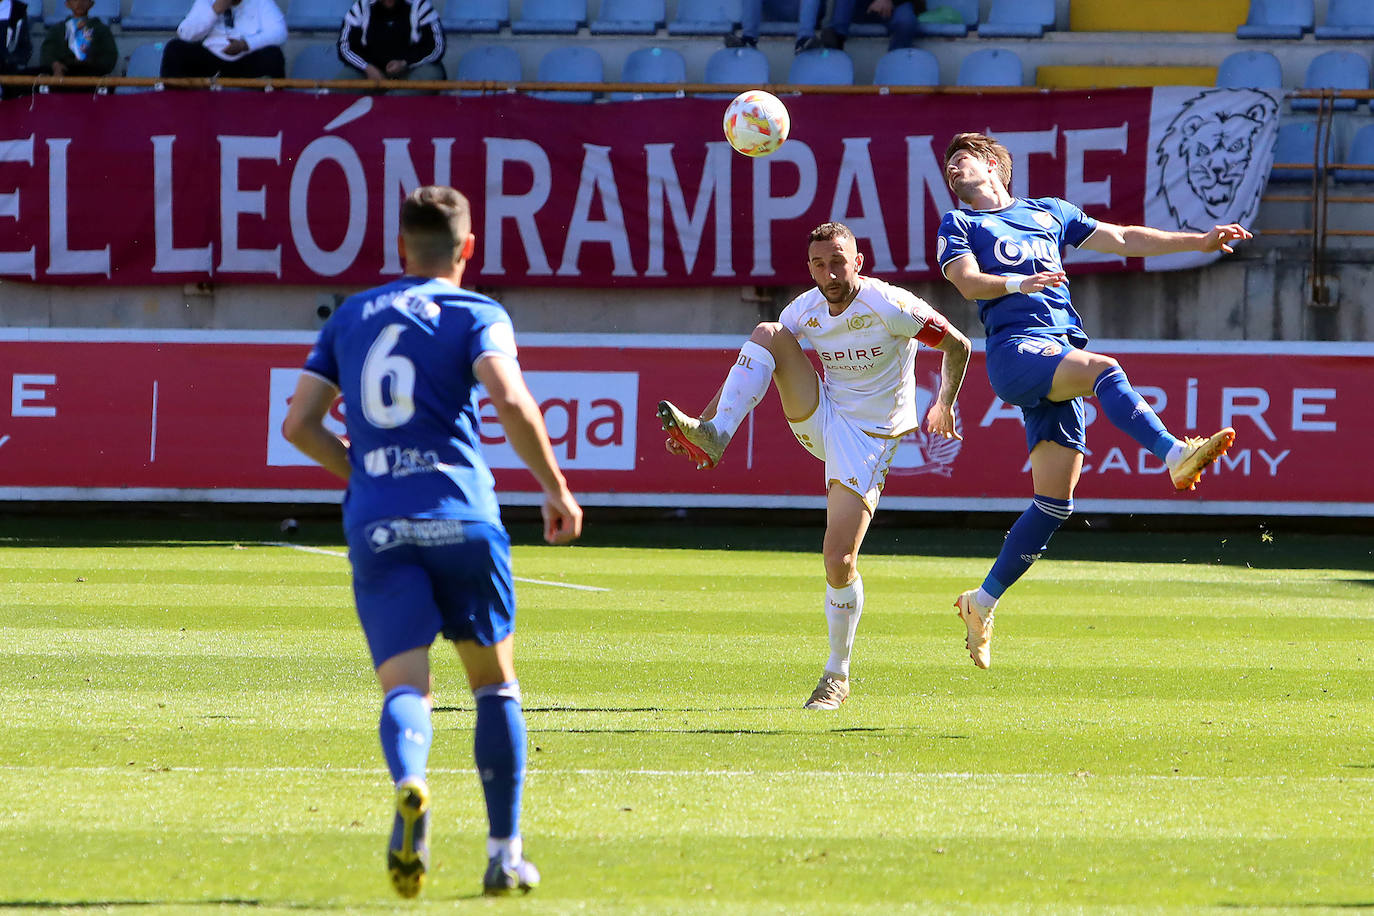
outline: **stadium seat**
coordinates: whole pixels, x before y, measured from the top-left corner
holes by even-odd
[[[958,86],[992,87],[1001,86],[1021,86],[1025,84],[1023,63],[1015,52],[1004,49],[980,49],[970,53],[961,61],[956,82]]]
[[[612,34],[651,35],[666,24],[666,0],[602,0],[597,18],[589,23],[590,34]]]
[[[447,0],[441,15],[441,25],[445,32],[460,33],[478,33],[487,34],[496,33],[510,23],[509,0]]]
[[[165,42],[149,42],[136,47],[130,56],[125,76],[132,77],[159,77]],[[121,86],[114,89],[117,94],[137,93],[150,91],[150,87]]]
[[[343,19],[354,0],[289,0],[285,15],[288,31],[328,31],[337,33],[341,30]]]
[[[454,79],[466,81],[519,82],[522,78],[522,67],[518,52],[508,45],[482,45],[471,48],[462,55],[457,64]],[[481,90],[462,90],[459,94],[463,96],[476,96],[484,94]]]
[[[1277,57],[1267,51],[1248,50],[1232,53],[1223,60],[1217,70],[1215,85],[1221,88],[1281,89],[1283,85],[1282,67]]]
[[[622,68],[621,81],[629,83],[648,83],[681,84],[686,82],[686,62],[677,50],[655,47],[637,49],[628,56]],[[640,92],[618,91],[609,95],[610,101],[624,101],[675,97],[676,92]]]
[[[1329,0],[1328,9],[1324,24],[1315,29],[1315,38],[1323,40],[1374,40],[1374,5],[1367,0]]]
[[[760,22],[760,36],[781,36],[794,37],[798,34],[800,9],[799,0],[762,0],[762,18]],[[822,2],[821,9],[823,14],[826,5]]]
[[[536,79],[542,82],[580,82],[585,83],[602,82],[604,78],[604,65],[600,54],[593,48],[582,45],[565,45],[550,49],[540,61]],[[532,92],[535,98],[562,102],[589,103],[593,101],[595,93],[590,90],[559,91]]]
[[[575,34],[587,21],[587,0],[523,0],[520,19],[512,21],[510,25],[511,32],[515,34]]]
[[[343,65],[339,57],[339,46],[332,42],[318,42],[309,44],[302,48],[292,61],[289,73],[290,78],[324,81],[338,78]]]
[[[914,48],[903,48],[886,52],[876,63],[873,81],[874,86],[939,86],[939,71],[938,62],[934,54],[927,50]]]
[[[1316,162],[1316,145],[1317,131],[1314,124],[1305,122],[1280,123],[1275,142],[1273,166],[1270,176],[1270,182],[1310,182],[1313,177],[1312,163]]]
[[[1344,159],[1344,164],[1370,167],[1362,170],[1337,168],[1332,171],[1336,181],[1342,183],[1360,182],[1365,183],[1374,183],[1374,124],[1366,124],[1357,131],[1351,141],[1349,149]]]
[[[1250,0],[1250,7],[1246,23],[1237,28],[1236,34],[1239,39],[1301,39],[1304,33],[1312,30],[1314,22],[1314,0]]]
[[[1368,90],[1370,86],[1370,68],[1368,59],[1360,54],[1344,51],[1329,51],[1317,56],[1309,63],[1303,83],[1303,89],[1337,89]],[[1295,98],[1291,100],[1292,110],[1308,110],[1317,108],[1321,100],[1313,98]],[[1354,98],[1339,98],[1332,101],[1333,108],[1339,110],[1354,110],[1359,103]]]
[[[1055,0],[993,0],[987,19],[978,28],[978,36],[984,38],[1041,38],[1046,30],[1054,30],[1056,22]]]
[[[817,50],[804,51],[794,56],[789,70],[788,83],[792,85],[854,85],[854,69],[852,59],[842,50],[825,48]]]
[[[669,35],[724,35],[731,32],[740,22],[739,0],[680,0],[675,16],[669,22],[667,27]]]
[[[121,18],[121,25],[124,30],[146,30],[175,31],[191,6],[184,0],[132,0],[128,16]]]
[[[929,0],[928,11],[933,11],[940,8],[950,8],[959,13],[962,23],[919,22],[919,35],[934,37],[965,37],[969,30],[977,26],[979,11],[979,0]]]
[[[62,0],[47,0],[43,3],[32,3],[29,7],[32,22],[52,24],[64,21],[70,14]],[[121,14],[120,0],[94,0],[89,16],[100,19],[107,24],[119,23]],[[34,35],[35,43],[42,40],[40,36]]]
[[[766,55],[754,48],[742,47],[738,48],[720,48],[708,58],[705,67],[704,82],[716,85],[733,85],[755,87],[770,83],[769,63]],[[735,92],[702,94],[703,98],[732,98]]]

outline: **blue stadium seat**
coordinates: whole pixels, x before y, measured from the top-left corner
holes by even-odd
[[[29,4],[30,18],[33,22],[52,24],[64,21],[71,13],[65,6],[64,0],[47,0],[42,4],[35,2]],[[107,24],[119,23],[121,10],[120,0],[94,0],[89,16],[100,19]],[[34,35],[35,44],[42,41],[41,36]]]
[[[159,77],[165,42],[149,42],[136,47],[130,56],[125,76],[132,77]],[[136,93],[150,91],[150,87],[136,87],[122,86],[115,89],[116,94]]]
[[[1374,124],[1367,124],[1358,130],[1352,139],[1349,149],[1344,159],[1344,164],[1368,166],[1367,170],[1342,169],[1338,167],[1332,171],[1336,181],[1342,183],[1358,182],[1365,183],[1374,183]]]
[[[1367,0],[1329,0],[1327,15],[1324,24],[1315,29],[1315,38],[1322,40],[1374,40],[1374,5]]]
[[[601,0],[598,17],[589,23],[589,33],[594,34],[612,34],[651,35],[666,24],[666,0]]]
[[[708,58],[705,67],[704,82],[716,85],[741,85],[755,88],[770,83],[769,63],[766,55],[754,48],[741,47],[737,48],[720,48]],[[734,92],[713,94],[702,94],[703,98],[733,98]]]
[[[964,37],[969,30],[977,26],[979,11],[979,0],[928,0],[928,10],[932,11],[936,9],[946,7],[954,9],[961,17],[962,23],[945,23],[923,22],[919,23],[919,34],[924,36],[939,37]]]
[[[637,49],[628,56],[622,68],[621,82],[681,84],[686,82],[686,62],[677,50],[655,47]],[[639,92],[617,91],[609,95],[610,101],[624,101],[675,97],[676,92]]]
[[[523,0],[520,19],[512,21],[510,27],[513,34],[574,34],[588,21],[587,0]]]
[[[1282,67],[1276,56],[1267,51],[1248,50],[1233,53],[1226,57],[1218,67],[1215,85],[1220,88],[1281,89],[1283,85]]]
[[[343,20],[354,0],[290,0],[284,17],[289,31],[329,31],[337,34],[341,31]]]
[[[600,54],[593,48],[582,45],[565,45],[550,49],[540,61],[536,79],[543,82],[580,82],[585,83],[602,82],[604,78],[604,65]],[[595,93],[589,90],[560,91],[534,92],[535,97],[548,100],[565,102],[588,103],[593,102]]]
[[[518,51],[507,45],[482,45],[471,48],[460,56],[453,79],[467,81],[518,82],[522,79],[522,68]],[[475,96],[483,94],[481,90],[463,90],[459,94],[465,96]]]
[[[121,25],[124,30],[148,30],[175,31],[192,5],[184,0],[132,0],[128,16],[121,18]]]
[[[1001,86],[1021,86],[1025,84],[1024,69],[1021,59],[1015,52],[1004,49],[980,49],[970,53],[961,61],[956,82],[958,86],[992,87]]]
[[[510,23],[509,0],[447,0],[441,15],[441,25],[445,32],[462,33],[496,33]]]
[[[1273,161],[1275,165],[1270,174],[1270,182],[1310,182],[1313,177],[1312,165],[1316,160],[1316,144],[1317,132],[1314,124],[1305,122],[1280,123],[1276,138]]]
[[[825,48],[816,50],[803,51],[794,56],[789,70],[788,83],[794,85],[854,85],[854,69],[852,59],[842,50]]]
[[[764,0],[762,7],[762,18],[760,22],[760,36],[782,36],[795,37],[799,29],[800,7],[799,0]],[[825,6],[823,2],[821,8],[823,13]],[[860,9],[867,4],[861,4]]]
[[[1303,83],[1303,89],[1341,89],[1368,90],[1370,86],[1370,66],[1367,58],[1357,53],[1344,51],[1329,51],[1317,56],[1309,63]],[[1291,100],[1292,110],[1315,110],[1321,102],[1317,98],[1295,98]],[[1350,98],[1340,98],[1333,101],[1333,107],[1338,110],[1354,110],[1357,106],[1357,100]]]
[[[724,35],[730,33],[740,22],[740,0],[679,0],[677,11],[667,27],[669,35]]]
[[[903,48],[889,51],[878,60],[875,69],[873,84],[880,86],[939,86],[939,72],[938,61],[932,52],[923,49]]]
[[[1247,21],[1236,30],[1237,37],[1244,39],[1301,39],[1304,33],[1313,29],[1314,21],[1314,0],[1251,0]]]
[[[1009,37],[1032,38],[1043,37],[1045,30],[1054,30],[1056,23],[1055,0],[993,0],[987,20],[978,26],[978,36],[984,38],[1005,38]]]
[[[289,73],[291,78],[325,81],[338,78],[343,65],[339,57],[339,47],[337,43],[329,42],[320,42],[307,45],[301,49],[292,61]]]

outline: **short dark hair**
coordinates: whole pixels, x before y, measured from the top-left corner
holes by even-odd
[[[997,172],[1005,188],[1010,190],[1012,178],[1012,156],[1005,146],[993,138],[977,132],[963,132],[955,135],[950,141],[945,152],[943,163],[946,167],[957,152],[967,150],[982,159],[991,157],[997,161]]]
[[[400,230],[405,239],[408,256],[424,263],[432,264],[453,261],[471,232],[471,216],[469,202],[462,193],[450,187],[440,186],[423,186],[412,191],[402,203],[400,218]]]
[[[808,241],[808,246],[815,242],[847,238],[852,241],[856,241],[854,234],[845,224],[835,221],[830,221],[820,225],[811,231]]]

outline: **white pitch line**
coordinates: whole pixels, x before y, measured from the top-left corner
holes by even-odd
[[[569,583],[564,583],[519,577],[515,576],[514,581],[551,587],[594,592],[609,592],[608,588]],[[284,547],[305,552],[343,558],[347,558],[347,553],[286,542],[278,541],[276,542],[259,542],[266,546]]]

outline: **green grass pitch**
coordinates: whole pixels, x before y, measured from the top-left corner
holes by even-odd
[[[438,647],[431,783],[436,798],[431,879],[417,902],[394,897],[382,866],[391,799],[375,732],[379,698],[354,616],[340,534],[329,521],[308,523],[302,537],[325,553],[274,546],[276,524],[7,520],[0,541],[0,910],[55,912],[449,912],[542,914],[1235,913],[1374,911],[1374,537],[1244,532],[1174,534],[1067,531],[999,608],[991,671],[971,666],[951,600],[983,575],[1002,533],[889,526],[872,531],[861,565],[867,591],[849,702],[836,714],[800,710],[826,659],[818,528],[599,525],[594,513],[582,545],[550,549],[516,525],[516,576],[607,588],[599,593],[521,582],[517,655],[531,742],[524,823],[528,854],[544,871],[544,885],[529,897],[485,900],[479,891],[485,826],[471,755],[472,703],[452,651]]]

